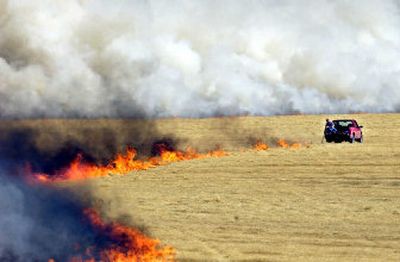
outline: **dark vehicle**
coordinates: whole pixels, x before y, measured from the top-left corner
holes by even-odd
[[[338,142],[347,141],[353,144],[356,140],[361,143],[363,142],[363,137],[362,130],[363,126],[359,126],[356,120],[352,119],[350,120],[347,119],[343,120],[332,120],[333,125],[326,125],[324,133],[325,140],[329,143],[332,142]]]

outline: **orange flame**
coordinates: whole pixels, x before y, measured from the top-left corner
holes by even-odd
[[[133,171],[145,170],[170,163],[188,160],[206,158],[227,156],[228,154],[224,151],[219,149],[203,154],[197,153],[194,149],[189,148],[185,151],[169,151],[165,150],[161,151],[159,157],[153,157],[146,160],[136,160],[137,153],[135,149],[131,148],[124,154],[118,154],[112,162],[105,166],[100,166],[83,162],[83,158],[80,154],[66,169],[62,170],[51,176],[47,174],[38,173],[33,175],[38,182],[54,182],[68,180],[80,180],[90,178],[106,176],[110,174],[123,175]]]
[[[295,143],[291,145],[290,148],[293,149],[298,149],[302,147],[302,144],[298,143]]]
[[[277,145],[282,148],[298,149],[302,147],[302,144],[298,143],[294,143],[290,145],[288,142],[283,139],[280,139],[277,141]]]
[[[84,255],[71,258],[68,262],[95,262],[96,258],[100,258],[100,261],[121,262],[130,262],[175,261],[175,256],[176,252],[174,248],[169,246],[160,247],[160,241],[156,239],[151,239],[136,229],[128,227],[118,223],[114,222],[108,224],[103,221],[95,210],[89,208],[84,210],[84,214],[87,218],[95,231],[99,232],[102,236],[111,242],[105,248],[93,247],[87,248]],[[55,259],[49,259],[48,262],[55,262]]]
[[[84,212],[94,227],[102,232],[104,232],[117,241],[117,244],[105,250],[101,251],[100,255],[103,261],[116,261],[120,262],[143,261],[143,262],[150,261],[174,261],[175,251],[172,247],[166,246],[168,247],[159,248],[160,240],[151,239],[147,237],[140,232],[132,228],[127,227],[115,222],[110,224],[104,223],[98,214],[92,209],[86,209]]]
[[[280,139],[277,141],[277,145],[280,147],[284,148],[288,148],[289,146],[289,145],[284,139]]]
[[[254,145],[254,149],[258,151],[264,151],[269,149],[269,146],[266,144],[260,141],[259,141]]]
[[[160,157],[154,157],[143,160],[136,159],[137,155],[136,149],[128,148],[125,154],[118,154],[108,165],[102,166],[93,164],[85,163],[82,156],[78,155],[76,159],[66,168],[57,172],[53,175],[38,173],[34,174],[34,178],[39,182],[55,182],[69,180],[80,180],[90,178],[106,176],[110,174],[119,175],[124,175],[134,171],[145,170],[170,163],[188,160],[198,159],[228,156],[227,152],[221,149],[214,150],[204,154],[198,153],[192,148],[188,147],[185,151],[170,151],[166,149],[160,149]],[[279,139],[276,145],[282,148],[298,149],[302,147],[302,144],[298,143],[294,143],[290,145],[285,139]],[[269,148],[268,144],[258,141],[253,148],[258,151],[268,150]]]
[[[171,261],[175,261],[175,249],[169,246],[164,247],[160,247],[160,241],[156,239],[152,239],[137,230],[115,222],[108,224],[103,221],[95,210],[91,209],[85,209],[84,213],[94,228],[98,231],[107,235],[105,237],[114,239],[114,243],[100,251],[98,247],[91,247],[86,250],[84,257],[74,257],[68,262],[96,262],[95,257],[100,257],[102,261],[123,262]],[[161,150],[159,157],[155,157],[144,160],[136,160],[137,152],[132,148],[127,150],[125,154],[118,154],[112,162],[105,166],[99,166],[92,164],[84,163],[81,154],[71,163],[69,167],[52,176],[45,174],[34,174],[34,177],[41,182],[51,182],[67,180],[75,180],[88,178],[105,176],[109,174],[123,175],[133,171],[143,170],[170,163],[186,160],[228,156],[228,153],[220,149],[203,154],[198,153],[193,149],[188,147],[186,151],[177,151]],[[279,139],[276,144],[283,148],[291,148],[296,149],[302,146],[299,142],[290,145],[283,139]],[[260,151],[270,149],[267,144],[258,141],[254,146],[254,149]],[[53,259],[49,259],[48,262],[57,262]]]

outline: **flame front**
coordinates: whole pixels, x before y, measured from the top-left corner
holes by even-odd
[[[79,253],[85,254],[74,257],[68,262],[87,262],[104,261],[121,262],[174,261],[176,252],[174,248],[168,246],[164,247],[160,247],[160,241],[156,239],[152,239],[137,230],[115,222],[107,224],[103,221],[95,210],[90,208],[84,210],[84,214],[94,229],[102,239],[107,239],[107,244],[102,246],[91,246]],[[82,156],[78,155],[76,159],[66,168],[52,175],[44,174],[33,174],[37,181],[42,182],[52,182],[68,180],[75,180],[105,176],[109,174],[123,175],[133,171],[144,170],[165,164],[187,160],[227,156],[228,153],[220,149],[203,154],[198,153],[193,149],[188,147],[186,151],[172,151],[165,148],[161,147],[160,156],[141,160],[136,159],[137,155],[136,149],[128,148],[125,154],[118,154],[108,165],[100,166],[93,164],[85,163]],[[296,149],[301,147],[301,143],[296,143],[289,145],[285,140],[281,139],[276,142],[279,147]],[[254,149],[258,151],[269,150],[269,145],[259,141],[254,145]],[[48,262],[57,262],[53,259],[49,259]]]
[[[294,143],[289,147],[292,149],[298,149],[302,147],[302,144],[298,143]]]
[[[148,238],[140,232],[132,228],[127,227],[117,223],[105,224],[98,214],[92,209],[86,209],[84,212],[86,216],[94,227],[103,234],[105,234],[115,243],[101,251],[100,256],[103,261],[133,262],[134,261],[174,261],[175,251],[172,247],[166,246],[168,247],[159,248],[159,240]]]
[[[301,143],[296,143],[290,144],[284,139],[279,139],[276,143],[277,146],[281,148],[290,149],[299,149],[303,146],[302,145]],[[260,151],[264,151],[269,149],[270,148],[268,144],[264,143],[261,141],[257,141],[257,142],[253,147],[255,150]]]
[[[85,163],[82,156],[78,155],[74,161],[66,168],[51,175],[40,173],[33,174],[35,179],[40,182],[54,182],[68,180],[80,180],[90,178],[106,176],[110,174],[121,175],[125,175],[133,171],[145,170],[170,163],[188,160],[198,159],[228,156],[227,152],[221,149],[214,150],[207,153],[198,153],[192,148],[188,147],[185,151],[171,151],[161,147],[160,156],[149,158],[145,160],[136,160],[137,154],[136,150],[132,148],[128,148],[125,154],[118,154],[108,165],[102,166],[93,164]],[[280,139],[276,142],[277,146],[282,148],[297,149],[301,148],[303,144],[297,143],[289,144],[286,140]],[[252,147],[258,151],[264,151],[270,148],[268,144],[259,141]]]
[[[254,149],[258,151],[264,151],[269,149],[269,146],[266,144],[260,141],[259,141],[254,145]]]
[[[280,147],[284,148],[288,148],[289,146],[289,145],[284,139],[280,139],[277,141],[277,145]]]
[[[52,175],[37,173],[33,176],[40,182],[54,182],[68,180],[80,180],[90,178],[106,176],[110,174],[120,175],[124,175],[130,172],[135,171],[144,170],[158,166],[165,165],[170,163],[188,160],[215,157],[222,157],[228,155],[225,151],[218,149],[204,154],[198,153],[193,149],[189,148],[185,151],[174,151],[162,150],[159,157],[153,157],[146,160],[136,160],[137,153],[135,149],[129,148],[125,154],[118,154],[107,166],[101,166],[93,164],[85,163],[82,156],[78,155],[76,159],[66,168]]]
[[[298,149],[301,148],[302,145],[299,143],[294,143],[290,145],[287,141],[283,139],[279,139],[277,142],[277,145],[282,148]]]
[[[123,225],[115,222],[109,223],[105,223],[94,209],[88,208],[83,211],[91,226],[98,236],[106,243],[103,247],[94,246],[90,246],[83,250],[84,255],[76,256],[69,259],[69,262],[92,262],[99,261],[122,262],[146,262],[161,261],[165,262],[170,261],[175,261],[176,252],[174,248],[169,246],[160,247],[160,241],[156,239],[152,239],[146,236],[138,230]],[[49,259],[48,262],[57,262],[53,259]]]

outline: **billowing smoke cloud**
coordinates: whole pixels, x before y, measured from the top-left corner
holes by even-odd
[[[362,111],[369,112],[400,111],[400,15],[398,1],[393,0],[345,1],[299,1],[253,0],[249,1],[223,0],[218,1],[138,0],[127,1],[81,0],[62,1],[58,0],[0,0],[0,116],[4,118],[39,117],[151,117],[180,116],[199,117],[212,115],[301,113],[342,112]]]

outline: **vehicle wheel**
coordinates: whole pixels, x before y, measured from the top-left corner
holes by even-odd
[[[360,143],[363,143],[363,136],[361,136],[359,140],[358,138],[358,142]]]
[[[350,143],[354,143],[355,141],[355,135],[354,133],[350,139]]]

